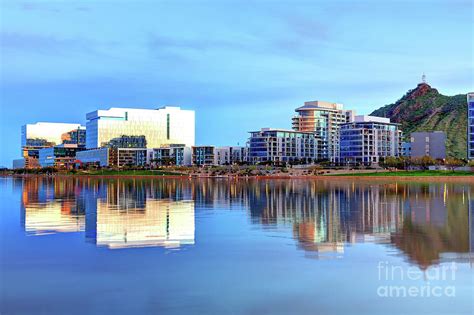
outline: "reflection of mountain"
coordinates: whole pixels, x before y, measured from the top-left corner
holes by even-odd
[[[244,210],[248,211],[251,223],[266,230],[290,230],[299,247],[309,253],[343,253],[346,244],[362,242],[374,242],[388,244],[399,250],[409,259],[424,268],[443,259],[465,260],[473,243],[469,225],[468,206],[472,189],[471,185],[432,183],[378,183],[331,180],[325,181],[297,180],[278,180],[146,179],[142,180],[124,179],[52,179],[28,178],[23,180],[23,220],[26,230],[36,234],[54,231],[85,231],[86,240],[98,245],[113,248],[155,246],[171,247],[194,243],[194,207],[200,211],[215,209]]]
[[[391,243],[407,255],[409,259],[422,267],[426,267],[444,258],[462,260],[466,257],[459,253],[469,253],[469,231],[466,192],[472,187],[460,185],[392,183],[388,184],[348,183],[327,181],[317,183],[306,181],[298,181],[289,185],[283,182],[274,182],[272,188],[265,187],[249,192],[251,198],[259,199],[257,203],[249,202],[253,220],[268,227],[282,225],[291,221],[295,238],[303,250],[321,253],[328,252],[340,253],[344,251],[344,244],[365,241]],[[259,185],[269,185],[261,181]]]
[[[408,255],[410,259],[414,261],[423,268],[429,267],[433,262],[438,260],[443,257],[451,257],[451,259],[462,259],[464,255],[458,255],[461,253],[467,253],[470,251],[469,240],[469,218],[467,202],[464,198],[464,194],[452,194],[448,199],[446,195],[449,190],[447,187],[436,187],[432,186],[429,191],[417,191],[413,192],[408,200],[409,207],[406,212],[406,218],[404,224],[397,232],[393,234],[391,240],[394,245]]]

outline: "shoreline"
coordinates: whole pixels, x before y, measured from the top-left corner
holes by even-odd
[[[2,174],[0,177],[25,178],[43,177],[44,178],[65,178],[104,179],[171,179],[194,180],[204,179],[243,180],[287,180],[291,179],[302,180],[333,180],[337,181],[342,180],[346,181],[351,179],[361,181],[385,181],[389,180],[406,181],[423,181],[450,182],[455,181],[470,182],[474,183],[474,176],[468,175],[428,175],[424,176],[396,175],[359,175],[355,174],[327,175],[266,175],[244,176],[193,176],[184,174],[182,175],[135,175],[131,174],[123,175],[119,174],[109,175],[89,175],[57,174],[53,175],[39,174],[22,174],[6,175]]]

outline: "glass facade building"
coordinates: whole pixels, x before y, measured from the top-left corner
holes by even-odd
[[[467,142],[468,140],[467,147],[468,151],[467,153],[468,159],[474,159],[474,92],[472,92],[467,94],[468,119],[468,127]]]
[[[339,128],[342,123],[346,123],[352,121],[355,113],[351,110],[344,110],[342,104],[333,103],[321,101],[312,101],[310,102],[305,102],[303,106],[296,109],[297,115],[292,118],[293,131],[312,132],[321,140],[318,143],[318,159],[323,160],[328,160],[332,162],[338,162],[339,156],[339,149],[340,145],[339,140]]]
[[[102,167],[116,167],[120,168],[128,166],[145,166],[147,163],[147,149],[143,148],[111,148],[105,147],[96,149],[82,151],[77,153],[76,158],[77,161],[84,166],[89,165],[94,165]]]
[[[384,157],[397,157],[401,155],[402,133],[399,129],[399,124],[391,123],[389,119],[385,118],[370,116],[356,116],[353,122],[342,124],[340,128],[340,162],[345,164],[358,165],[369,165],[373,163],[379,163]]]
[[[302,132],[289,130],[264,128],[259,131],[250,132],[248,155],[248,159],[250,163],[273,162],[300,162],[309,163],[315,161],[318,156],[318,140],[313,132]]]
[[[63,138],[66,134],[75,130],[83,130],[85,133],[85,128],[76,123],[61,123],[39,122],[34,124],[27,124],[22,126],[21,131],[21,155],[24,160],[24,167],[31,168],[40,167],[39,160],[39,150],[61,144],[63,143]]]
[[[179,143],[188,146],[194,145],[195,139],[195,112],[191,110],[183,110],[178,107],[165,107],[158,109],[151,109],[113,108],[106,110],[98,110],[87,114],[87,127],[86,148],[93,149],[105,146],[114,138],[119,138],[123,136],[144,136],[146,140],[146,144],[147,148],[158,148],[164,145]]]
[[[40,167],[50,167],[65,168],[69,168],[73,167],[76,159],[77,152],[86,149],[83,147],[81,147],[76,144],[62,144],[54,147],[44,148],[39,150],[39,163]]]
[[[85,147],[86,143],[86,131],[85,127],[80,127],[78,128],[65,133],[61,136],[62,143],[65,144],[76,144],[81,147]]]
[[[102,167],[106,167],[110,165],[109,152],[109,148],[103,147],[105,148],[103,148],[88,150],[77,152],[76,157],[76,158],[81,164],[86,165],[96,165]]]
[[[107,147],[114,148],[146,148],[147,144],[145,136],[122,136],[120,137],[111,139],[106,145]]]

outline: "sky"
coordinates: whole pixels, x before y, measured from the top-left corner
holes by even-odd
[[[80,123],[85,124],[85,114],[94,110],[115,107],[156,108],[171,104],[196,111],[196,144],[230,145],[245,144],[249,131],[265,127],[290,128],[294,109],[306,101],[321,100],[341,103],[360,114],[368,114],[380,106],[394,102],[419,83],[424,71],[428,83],[447,96],[474,91],[474,1],[216,1],[42,1],[26,2],[1,0],[0,9],[0,165],[10,167],[13,159],[20,157],[20,125],[39,121]]]

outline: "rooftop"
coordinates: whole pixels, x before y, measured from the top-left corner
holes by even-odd
[[[86,119],[89,120],[94,119],[99,117],[120,118],[125,118],[126,112],[146,112],[151,113],[163,110],[189,111],[195,111],[191,110],[184,110],[179,107],[175,106],[164,106],[162,107],[153,109],[147,108],[126,108],[112,107],[108,109],[100,109],[90,112],[86,114]]]
[[[373,116],[365,115],[355,115],[354,120],[350,122],[344,123],[341,125],[347,125],[355,123],[377,123],[382,124],[397,125],[401,125],[397,123],[392,123],[389,118]]]
[[[365,115],[356,115],[354,118],[354,122],[373,122],[386,123],[390,123],[390,120],[391,119],[382,117]]]
[[[343,108],[343,104],[323,101],[308,101],[307,103],[306,101],[302,107],[298,107],[295,111],[310,110],[318,109],[333,110],[342,110]]]
[[[261,130],[255,131],[249,131],[249,133],[266,132],[273,131],[282,132],[295,133],[312,134],[313,134],[313,132],[297,131],[289,129],[271,128],[261,128]]]

